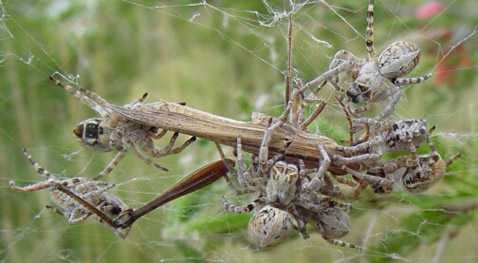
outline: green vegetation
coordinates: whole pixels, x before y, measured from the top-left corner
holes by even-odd
[[[91,110],[49,82],[48,75],[58,70],[80,76],[81,86],[93,90],[114,103],[128,103],[148,90],[150,100],[184,101],[193,107],[236,119],[248,120],[252,111],[280,114],[283,85],[282,71],[286,68],[286,19],[270,27],[259,26],[259,21],[270,21],[272,17],[260,1],[210,1],[211,6],[187,6],[190,1],[49,1],[4,1],[0,23],[0,194],[0,261],[15,262],[100,261],[104,262],[211,261],[312,262],[348,259],[378,262],[390,261],[394,258],[405,258],[413,262],[430,262],[445,235],[449,236],[439,262],[475,262],[478,258],[476,247],[478,225],[477,210],[472,207],[451,214],[443,208],[478,202],[478,179],[476,175],[478,155],[478,104],[477,45],[477,35],[451,53],[446,63],[448,71],[423,84],[406,90],[406,96],[399,105],[397,115],[406,118],[425,118],[438,127],[435,139],[444,157],[460,151],[463,157],[452,166],[447,177],[425,194],[413,195],[398,193],[388,197],[376,197],[366,194],[352,205],[352,231],[344,240],[359,243],[372,222],[376,221],[368,242],[370,251],[362,255],[352,250],[342,251],[330,246],[317,235],[308,240],[296,239],[263,252],[256,252],[248,248],[245,235],[248,216],[226,214],[221,210],[220,196],[234,196],[223,181],[164,206],[137,223],[126,240],[120,240],[106,227],[92,220],[80,225],[67,225],[62,217],[43,209],[48,202],[48,192],[16,193],[8,191],[8,181],[13,179],[22,185],[40,180],[22,155],[21,148],[26,146],[35,158],[51,171],[70,176],[95,176],[114,155],[94,153],[80,147],[70,131],[78,121],[95,115]],[[414,19],[413,10],[423,1],[404,0],[397,2],[377,1],[375,40],[378,50],[394,38],[409,38],[418,43],[423,51],[420,63],[413,74],[419,75],[436,69],[440,54],[465,35],[459,32],[472,29],[478,22],[476,1],[454,1],[443,14],[427,20]],[[310,4],[295,16],[294,65],[303,79],[310,79],[321,73],[337,50],[345,48],[365,56],[364,40],[325,5]],[[160,172],[129,155],[107,180],[120,184],[114,191],[133,207],[138,207],[196,168],[218,157],[213,144],[201,140],[179,156],[168,157],[161,161],[171,172]],[[337,104],[332,99],[317,125],[322,132],[338,140],[347,140],[345,119]],[[365,31],[366,1],[332,1],[335,10],[361,33]],[[426,29],[437,33],[449,29],[451,36],[434,38],[420,30]],[[270,1],[275,10],[284,10],[287,1]],[[151,9],[146,6],[172,4],[180,7]],[[332,48],[313,40],[311,36],[331,43]]]

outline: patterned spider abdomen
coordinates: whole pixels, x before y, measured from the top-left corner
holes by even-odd
[[[248,238],[252,246],[256,248],[262,248],[276,244],[283,240],[292,234],[295,230],[294,226],[296,221],[290,213],[274,207],[267,205],[257,212],[254,215],[249,222],[248,229]]]
[[[348,234],[350,230],[350,222],[348,214],[344,211],[338,207],[329,207],[323,209],[313,217],[317,231],[320,233],[323,238],[328,239],[335,239],[340,238]]]
[[[429,136],[427,128],[427,121],[423,119],[406,119],[394,122],[390,127],[385,137],[385,141],[388,147],[393,150],[410,150],[415,151],[418,146],[427,140],[428,136]]]
[[[416,168],[410,169],[403,175],[402,180],[403,185],[406,190],[411,193],[419,193],[427,190],[437,182],[445,175],[447,167],[447,163],[436,154],[434,154],[426,158],[421,157],[419,163]]]
[[[408,42],[404,41],[396,41],[387,46],[381,53],[378,58],[378,67],[381,74],[385,77],[389,79],[394,79],[405,75],[412,71],[415,68],[419,61],[419,50],[417,46],[413,43]]]

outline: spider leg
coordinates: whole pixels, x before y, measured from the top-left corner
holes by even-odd
[[[363,189],[367,186],[367,184],[361,183],[350,185],[354,189],[350,190],[340,189],[340,187],[336,186],[328,175],[326,174],[324,178],[324,183],[320,190],[321,194],[326,196],[331,197],[342,200],[356,200],[356,199],[360,194]],[[352,183],[353,182],[349,181],[345,184],[348,185]],[[336,181],[339,182],[340,179]]]
[[[103,117],[109,116],[108,115],[113,112],[110,109],[111,104],[109,103],[100,96],[93,92],[86,89],[67,84],[68,85],[64,85],[58,78],[57,80],[57,75],[62,76],[58,71],[50,75],[50,80],[52,80],[55,84],[74,96],[84,103]]]
[[[380,189],[381,191],[382,192],[387,193],[392,191],[393,189],[394,182],[390,179],[384,178],[378,176],[374,176],[358,172],[345,166],[342,168],[353,176],[359,179],[371,184],[374,188],[375,189]]]
[[[186,149],[189,145],[196,141],[196,137],[194,135],[187,140],[180,146],[172,149],[169,153],[170,154],[177,154],[181,152]]]
[[[246,164],[243,158],[242,144],[241,139],[240,137],[237,137],[236,142],[236,150],[237,154],[236,161],[238,169],[238,172],[241,176],[245,175],[247,168],[246,169]]]
[[[63,209],[62,209],[56,205],[46,205],[45,208],[51,210],[51,211],[56,213],[62,216],[65,216]]]
[[[152,135],[151,136],[152,139],[156,139],[158,140],[162,138],[168,131],[164,129],[161,130],[161,131]]]
[[[126,153],[125,151],[119,151],[115,156],[108,164],[99,174],[96,178],[95,176],[95,180],[107,175],[108,175],[117,167],[121,160],[125,157]]]
[[[380,121],[388,117],[392,114],[395,109],[395,107],[399,101],[402,94],[400,89],[396,86],[395,85],[392,89],[392,94],[388,103],[384,110],[375,117],[376,120]]]
[[[381,112],[374,118],[373,119],[369,118],[361,118],[354,120],[359,123],[376,124],[380,121],[387,118],[394,112],[395,108],[401,97],[402,93],[399,87],[394,85],[391,89],[392,95],[391,95],[388,103],[385,107],[385,109]]]
[[[273,133],[275,130],[283,125],[287,119],[288,116],[291,109],[291,102],[289,102],[287,107],[285,111],[278,118],[275,122],[270,124],[268,128],[265,130],[261,144],[259,154],[259,168],[260,172],[264,175],[268,172],[270,166],[267,164],[269,164],[268,159],[269,161],[269,154],[268,150],[270,142],[272,138]]]
[[[146,93],[145,93],[138,99],[128,104],[124,105],[124,107],[128,107],[133,108],[134,106],[142,104],[146,99],[148,95],[147,91]]]
[[[235,213],[247,213],[251,212],[255,210],[257,211],[263,205],[265,200],[261,197],[259,197],[253,201],[248,204],[243,206],[234,204],[223,197],[222,200],[224,208],[225,211]]]
[[[301,159],[298,160],[299,166],[298,164],[299,170],[299,178],[303,178],[306,174],[307,173],[305,164],[303,160]]]
[[[10,181],[9,184],[10,189],[15,191],[24,192],[32,192],[50,188],[51,187],[55,185],[55,184],[54,180],[50,179],[51,180],[44,181],[37,183],[21,187],[16,185],[17,184],[13,181]]]
[[[76,208],[71,211],[70,215],[67,220],[68,224],[76,224],[80,223],[84,221],[90,216],[91,216],[91,213],[81,207],[82,208]]]
[[[47,170],[41,166],[38,162],[35,161],[25,148],[22,149],[24,155],[29,161],[37,173],[42,177],[46,179],[54,178],[52,174]]]
[[[237,170],[233,167],[225,160],[225,155],[220,146],[217,142],[215,147],[217,147],[220,155],[227,168],[232,174],[226,173],[225,179],[229,187],[234,190],[235,194],[239,195],[250,192],[248,188],[249,185],[246,183],[247,179],[251,179],[250,174],[246,167],[245,163],[242,157],[242,146],[240,136],[237,139],[237,149],[236,164]]]
[[[169,141],[168,145],[165,146],[165,147],[160,150],[156,150],[155,157],[158,157],[163,156],[167,154],[171,151],[174,146],[179,135],[179,132],[174,132],[174,133],[171,137]]]
[[[348,178],[344,178],[343,176],[335,176],[334,178],[338,183],[346,185],[352,187],[357,187],[357,182],[353,180]]]
[[[241,139],[240,137],[237,137],[236,142],[236,165],[238,169],[236,173],[236,177],[232,179],[237,182],[239,184],[239,188],[234,188],[236,191],[236,193],[240,194],[248,192],[251,189],[248,189],[250,185],[247,180],[252,180],[250,172],[247,169],[246,164],[243,158],[242,144]]]
[[[367,11],[367,17],[366,40],[366,46],[369,60],[372,60],[374,56],[374,35],[373,37],[374,31],[374,0],[369,0]]]
[[[138,148],[139,147],[135,145],[134,144],[132,148],[136,155],[138,157],[143,160],[146,164],[150,165],[163,171],[169,171],[168,169],[152,161],[151,158],[148,157],[143,154]]]
[[[311,189],[316,191],[306,191],[303,193],[307,193],[311,194],[315,193],[319,193],[323,195],[333,197],[339,199],[346,199],[344,194],[340,189],[340,188],[334,185],[333,182],[327,174],[325,174],[323,178],[323,182],[318,189]],[[305,184],[302,189],[307,189],[304,187],[307,187],[307,182],[305,182]],[[304,202],[304,204],[306,204],[310,205],[310,202]],[[310,206],[308,209],[312,209]]]
[[[360,153],[368,150],[372,147],[382,144],[385,140],[380,136],[377,138],[375,138],[353,146],[340,146],[340,145],[335,148],[338,151],[348,154],[352,155]]]
[[[375,153],[366,153],[368,154],[363,154],[350,157],[345,157],[337,155],[333,155],[333,162],[338,165],[351,164],[364,162],[371,161],[375,161],[381,157],[381,154]]]
[[[193,136],[186,141],[180,146],[175,148],[173,148],[180,133],[176,132],[175,132],[171,138],[167,146],[159,150],[154,147],[154,145],[147,145],[145,148],[146,151],[151,152],[152,156],[156,157],[157,158],[168,155],[176,154],[181,152],[185,149],[192,143],[197,139]]]
[[[327,242],[335,246],[350,248],[354,249],[363,250],[364,250],[363,248],[359,246],[352,243],[351,243],[344,241],[336,239],[330,239],[324,238]]]
[[[318,146],[321,156],[321,158],[319,168],[310,181],[306,187],[306,189],[319,189],[322,187],[324,180],[325,173],[326,173],[330,165],[331,161],[331,160],[325,148],[322,144],[319,144]]]
[[[91,198],[92,195],[96,195],[98,196],[107,191],[115,187],[116,185],[117,184],[103,182],[97,181],[95,181],[96,184],[98,188],[96,190],[85,193],[82,195],[84,199],[88,198],[92,199]]]
[[[330,78],[340,73],[341,72],[349,70],[355,65],[355,61],[344,61],[344,62],[340,64],[336,67],[328,70],[319,76],[305,84],[302,88],[298,89],[296,93],[295,91],[295,96],[299,96],[299,93],[302,93],[313,86],[320,84]]]
[[[349,130],[349,143],[351,146],[354,142],[354,139],[353,124],[350,112],[349,111],[343,102],[342,99],[337,96],[336,95],[336,100],[339,104],[346,117]]]
[[[432,77],[432,73],[429,73],[423,76],[415,77],[400,78],[397,78],[394,82],[395,85],[400,87],[408,85],[411,85],[418,84],[427,80]]]

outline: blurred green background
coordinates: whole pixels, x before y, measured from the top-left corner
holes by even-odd
[[[395,117],[410,118],[425,118],[439,129],[434,139],[443,155],[448,156],[460,150],[464,157],[451,167],[447,177],[428,192],[418,195],[399,193],[386,197],[374,197],[367,193],[353,203],[351,232],[344,240],[369,246],[366,253],[332,247],[316,233],[309,240],[293,239],[279,246],[260,252],[250,250],[244,237],[248,216],[227,214],[222,211],[220,199],[223,195],[235,199],[223,181],[163,207],[137,222],[126,240],[120,240],[108,228],[92,219],[81,225],[66,225],[64,218],[44,209],[49,200],[48,192],[18,193],[8,191],[7,182],[12,179],[22,185],[40,180],[20,152],[26,146],[35,158],[51,171],[69,176],[95,176],[114,155],[95,153],[81,147],[70,132],[77,122],[95,115],[87,107],[49,82],[48,75],[58,70],[79,77],[81,86],[93,90],[115,104],[125,104],[146,91],[150,93],[149,100],[185,101],[192,107],[240,120],[248,120],[252,111],[280,114],[285,68],[287,19],[278,19],[289,8],[289,1],[124,1],[0,1],[0,240],[0,261],[5,262],[159,262],[246,262],[329,262],[333,261],[382,262],[405,260],[416,262],[478,262],[478,226],[476,205],[478,201],[477,154],[478,111],[477,36],[459,44],[478,23],[476,0],[430,2],[416,0],[376,1],[375,47],[379,50],[392,40],[407,39],[418,43],[422,50],[421,62],[412,75],[435,72],[434,78],[424,84],[407,89]],[[337,50],[347,49],[361,56],[365,55],[364,41],[366,1],[331,1],[327,3],[312,1],[294,15],[294,64],[299,77],[309,80],[321,73]],[[150,168],[130,154],[107,180],[118,183],[114,192],[132,207],[139,207],[185,175],[218,157],[213,145],[201,139],[181,155],[164,158],[160,162],[171,169],[167,174]],[[311,131],[319,127],[322,132],[339,140],[345,140],[345,122],[337,105],[331,100],[324,115]],[[461,211],[454,213],[444,210],[448,206],[459,207]]]

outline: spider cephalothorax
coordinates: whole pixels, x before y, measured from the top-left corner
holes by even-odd
[[[295,197],[297,190],[297,186],[299,175],[298,167],[292,164],[280,161],[276,163],[271,167],[271,171],[267,182],[266,189],[266,203],[274,204],[278,207],[287,208],[290,203],[292,202]]]
[[[108,218],[116,218],[124,211],[128,209],[127,205],[119,198],[107,192],[109,190],[115,186],[114,184],[98,181],[83,177],[67,178],[58,178],[53,175],[47,170],[39,165],[25,149],[23,152],[25,156],[31,163],[39,175],[46,180],[35,184],[21,187],[17,186],[14,181],[10,181],[10,188],[16,191],[26,192],[30,192],[48,189],[51,193],[53,206],[47,206],[65,217],[70,224],[74,224],[82,222],[94,214],[90,209],[95,208]],[[115,231],[120,237],[125,238],[129,231],[129,228],[122,229],[114,228]],[[87,207],[70,196],[71,194],[82,200],[91,207]],[[102,223],[103,218],[99,218]]]

